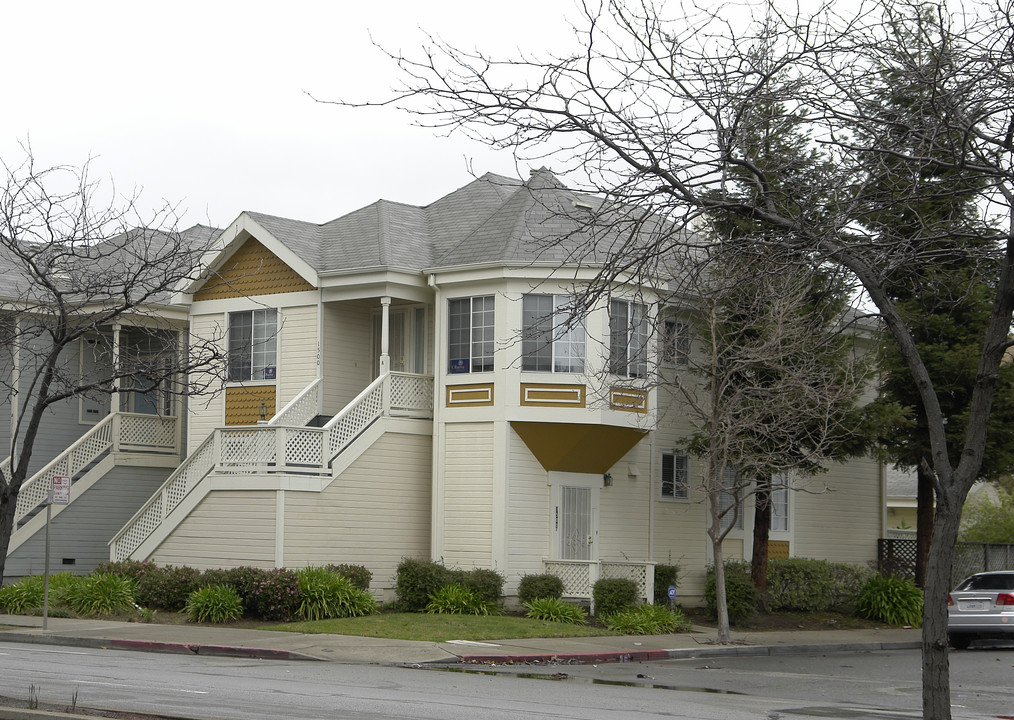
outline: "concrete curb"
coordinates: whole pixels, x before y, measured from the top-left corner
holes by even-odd
[[[0,641],[78,647],[100,649],[112,649],[132,651],[254,658],[294,661],[324,661],[317,657],[295,651],[265,648],[208,644],[141,640],[96,638],[50,635],[42,636],[19,633],[0,633]]]
[[[622,662],[640,662],[696,658],[765,656],[849,652],[870,652],[892,650],[916,649],[921,647],[921,641],[901,642],[876,642],[817,645],[812,644],[757,646],[723,646],[623,652],[535,654],[459,655],[459,662],[474,664],[532,664],[536,663],[591,664]]]

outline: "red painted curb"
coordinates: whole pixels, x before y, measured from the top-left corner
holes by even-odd
[[[521,654],[501,655],[463,655],[459,656],[460,661],[466,663],[503,664],[545,662],[569,662],[579,664],[610,663],[615,662],[638,662],[670,659],[670,653],[665,650],[643,650],[639,651],[596,653]]]

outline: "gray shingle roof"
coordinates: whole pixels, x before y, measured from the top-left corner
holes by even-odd
[[[593,260],[604,256],[603,242],[615,244],[615,235],[591,229],[592,210],[598,208],[601,200],[569,191],[548,170],[539,170],[525,182],[489,173],[423,207],[382,200],[325,223],[315,224],[251,212],[246,213],[320,274],[379,267],[418,271],[431,268],[487,263],[526,263],[537,261],[563,262],[576,259]]]

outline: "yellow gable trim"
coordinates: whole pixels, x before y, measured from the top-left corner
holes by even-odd
[[[255,238],[250,238],[215,272],[211,273],[201,288],[194,293],[194,301],[212,300],[313,290],[313,286],[305,280],[276,255]]]

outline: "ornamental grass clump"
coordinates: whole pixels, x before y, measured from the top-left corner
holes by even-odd
[[[62,599],[71,610],[81,616],[92,617],[127,612],[134,608],[134,585],[129,579],[108,573],[92,573],[68,588]]]
[[[376,602],[372,595],[354,586],[349,579],[322,567],[308,567],[298,571],[298,582],[300,601],[298,616],[305,620],[319,620],[329,618],[357,617],[374,614],[378,611]]]
[[[485,616],[497,614],[498,610],[496,604],[482,598],[474,590],[459,583],[451,583],[440,588],[432,594],[425,608],[426,612],[432,614],[455,614]]]
[[[856,601],[856,611],[861,617],[897,626],[910,626],[917,627],[921,625],[923,605],[923,592],[910,580],[893,577],[874,576],[865,585]]]
[[[615,614],[603,617],[603,622],[609,629],[626,635],[648,635],[667,634],[684,631],[690,629],[690,622],[682,612],[678,610],[672,611],[661,605],[642,604],[636,608],[625,610]]]
[[[239,595],[235,589],[227,585],[206,585],[193,591],[188,597],[185,608],[188,618],[191,622],[213,623],[218,624],[240,619],[243,615],[243,606]]]
[[[556,597],[543,597],[533,599],[522,604],[526,609],[526,616],[533,619],[580,625],[587,624],[587,613],[583,608]]]
[[[43,576],[28,576],[17,582],[0,588],[0,608],[10,614],[27,614],[34,609],[43,607],[44,591]]]

